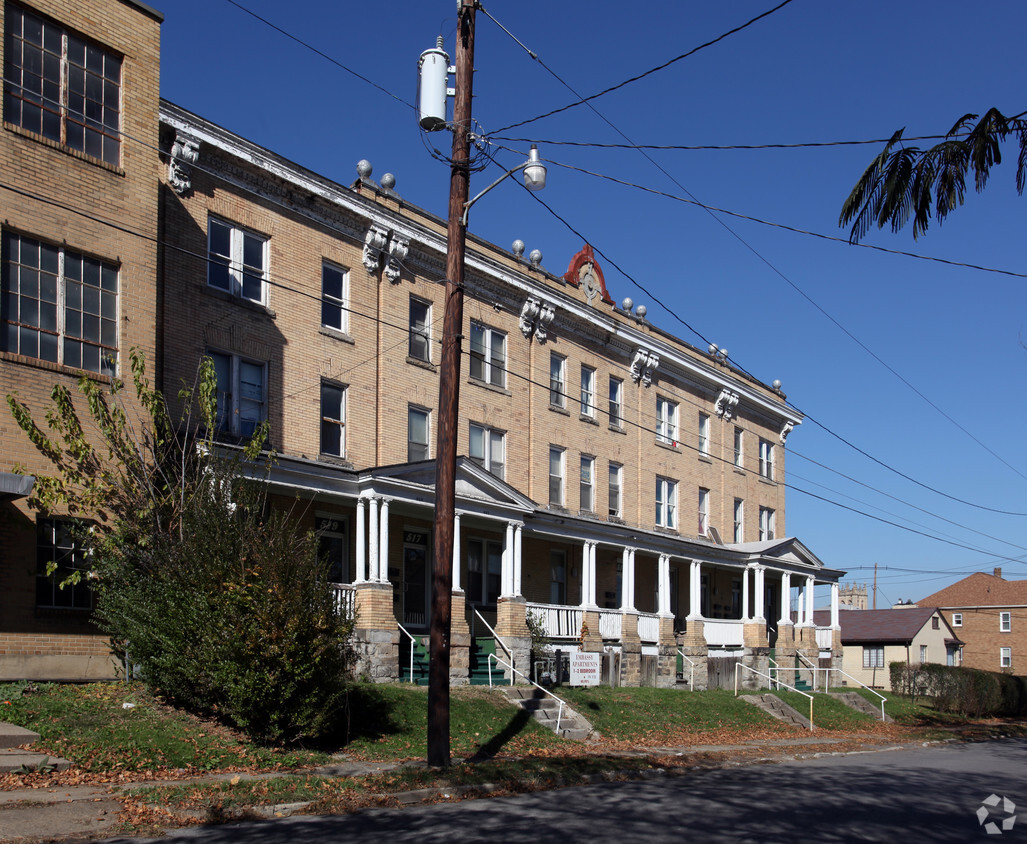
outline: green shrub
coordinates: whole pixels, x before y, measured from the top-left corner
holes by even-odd
[[[912,697],[929,696],[937,709],[973,717],[1009,717],[1027,714],[1027,678],[969,668],[929,664],[906,665],[900,662],[894,662],[889,665],[892,689]]]

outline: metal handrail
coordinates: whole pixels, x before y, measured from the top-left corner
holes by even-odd
[[[694,661],[684,653],[682,648],[677,648],[677,654],[690,663],[690,674],[689,687],[690,691],[694,691],[694,669],[696,665],[695,661]]]
[[[776,672],[779,676],[780,670],[780,666],[774,657],[768,657],[768,676],[770,677],[771,689],[774,689],[774,684],[779,681],[773,676]]]
[[[410,670],[410,683],[414,684],[414,655],[416,640],[414,636],[401,624],[397,622],[397,626],[410,640]]]
[[[508,654],[510,661],[509,666],[513,672],[515,660],[512,650],[501,638],[487,621],[480,613],[477,608],[473,608],[473,612],[487,628],[491,633],[495,640],[504,650]],[[514,679],[511,674],[510,685],[514,685]]]
[[[493,653],[488,655],[489,676],[490,688],[493,686],[492,679],[492,660],[494,659],[498,665],[505,665],[511,672],[511,685],[513,684],[512,679],[513,675],[515,674],[523,678],[532,686],[559,702],[560,706],[558,712],[556,728],[556,732],[559,733],[563,709],[565,705],[569,706],[565,701],[543,687],[515,669],[512,665],[499,658],[496,654]]]
[[[861,681],[839,668],[820,668],[816,670],[827,672],[827,678],[825,681],[825,689],[830,688],[830,672],[836,672],[851,680],[863,688],[880,698],[881,716],[882,723],[886,720],[885,709],[884,705],[888,699],[874,689],[866,685]]]
[[[778,686],[783,686],[788,689],[808,698],[809,700],[809,715],[810,729],[812,732],[814,728],[813,721],[813,699],[812,695],[802,691],[778,680],[777,679]],[[769,675],[740,663],[735,663],[735,688],[734,692],[736,697],[738,696],[738,681],[739,669],[745,669],[758,676],[765,677],[768,681],[772,681]]]
[[[811,670],[812,682],[812,689],[815,693],[817,689],[816,684],[816,672],[821,669],[800,651],[796,650],[795,654],[798,659],[806,665],[807,669]]]

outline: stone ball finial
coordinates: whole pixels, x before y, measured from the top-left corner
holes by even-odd
[[[395,176],[391,173],[385,173],[381,179],[381,183],[382,187],[388,190],[392,190],[395,186],[396,182]]]
[[[782,383],[779,379],[775,379],[772,383],[772,386],[774,390],[780,390],[782,385]]]
[[[358,176],[362,179],[369,178],[371,175],[373,169],[371,164],[367,159],[362,159],[357,164],[356,168]]]
[[[625,297],[622,301],[621,306],[623,311],[630,313],[632,310],[634,304],[632,299],[629,297]]]
[[[529,255],[529,260],[532,266],[539,267],[541,263],[543,256],[541,251],[537,249],[533,249]]]
[[[645,305],[641,305],[636,309],[636,313],[639,318],[644,319],[647,313],[647,309]]]
[[[519,239],[515,239],[513,242],[511,247],[513,254],[519,258],[523,256],[525,248],[525,243]]]

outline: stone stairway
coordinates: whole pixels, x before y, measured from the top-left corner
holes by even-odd
[[[779,720],[802,728],[810,731],[811,725],[809,720],[792,707],[785,703],[774,694],[754,694],[752,695],[742,695],[741,699],[761,709]]]
[[[869,715],[878,720],[881,718],[881,710],[880,706],[876,706],[857,692],[851,691],[849,692],[829,692],[830,696],[838,700],[848,706],[858,711]],[[892,718],[886,714],[884,717],[885,722],[893,722]]]
[[[500,690],[509,701],[532,715],[535,720],[563,738],[582,741],[598,738],[598,734],[585,718],[565,704],[561,715],[559,702],[533,687],[502,687]],[[559,730],[556,729],[558,716],[560,721]]]
[[[0,773],[7,773],[30,769],[42,769],[67,770],[72,764],[66,760],[43,753],[22,749],[23,746],[34,744],[39,738],[38,733],[7,723],[0,723]]]

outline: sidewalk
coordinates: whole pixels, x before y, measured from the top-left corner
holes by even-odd
[[[0,791],[0,842],[82,841],[116,835],[119,811],[123,808],[117,794],[142,786],[177,784],[173,780],[100,786],[91,785]],[[767,761],[800,758],[827,753],[874,752],[892,750],[924,742],[897,744],[893,742],[871,743],[857,750],[846,750],[841,746],[853,744],[845,738],[798,738],[758,741],[729,745],[704,745],[681,747],[651,748],[612,752],[607,755],[627,758],[642,756],[714,756],[712,764],[754,764]],[[313,774],[334,777],[358,777],[394,769],[410,763],[343,762],[337,764],[293,773]],[[444,795],[458,797],[473,789],[446,787],[400,792],[391,795],[403,806]],[[290,774],[234,774],[228,773],[177,781],[183,783],[226,781],[233,778],[256,779]],[[260,813],[270,818],[286,816],[302,809],[305,804],[263,807]],[[478,785],[472,791],[488,791],[490,787]],[[655,770],[642,775],[661,775]]]

